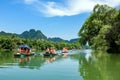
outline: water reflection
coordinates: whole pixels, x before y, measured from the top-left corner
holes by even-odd
[[[43,63],[46,61],[42,60],[42,56],[32,56],[32,57],[18,58],[19,59],[15,61],[19,61],[18,67],[19,66],[20,68],[24,68],[35,69],[40,69],[40,68],[43,64]]]
[[[21,68],[25,68],[34,69],[40,69],[40,68],[43,64],[43,63],[46,61],[42,60],[42,56],[36,56],[24,57],[20,58],[22,57],[14,58],[13,52],[0,52],[0,68],[7,68],[17,66]]]
[[[79,68],[80,76],[82,76],[84,80],[119,80],[120,78],[119,73],[120,75],[120,66],[119,68],[120,64],[120,55],[109,54],[102,52],[93,52],[92,54],[91,52],[91,57],[88,59],[84,56],[81,54],[79,60]]]
[[[14,62],[12,52],[6,51],[7,52],[0,51],[0,68],[8,68],[8,66],[12,66],[13,64],[12,63]]]
[[[36,78],[35,76],[37,75],[38,80],[49,80],[47,76],[46,78],[46,75],[50,77],[51,79],[52,80],[53,80],[54,77],[54,80],[56,80],[59,76],[59,80],[71,80],[71,78],[73,78],[72,80],[119,80],[120,78],[119,76],[120,72],[120,55],[116,54],[109,54],[102,52],[93,52],[90,50],[81,50],[77,51],[69,51],[72,53],[67,53],[70,55],[67,57],[62,56],[64,55],[60,55],[52,57],[45,57],[40,55],[36,56],[27,57],[19,58],[14,58],[11,52],[0,52],[0,74],[4,75],[4,70],[7,68],[7,70],[5,70],[9,73],[5,73],[5,75],[7,75],[9,77],[8,75],[16,75],[17,77],[21,77],[19,75],[25,76],[23,78],[27,77],[27,79],[33,78],[29,75],[34,75],[34,79],[36,80]],[[1,80],[6,80],[5,77],[1,77],[4,78]],[[23,74],[21,73],[22,71],[27,74]],[[13,71],[12,74],[11,73],[11,71]],[[18,74],[15,73],[17,72]],[[42,79],[45,78],[47,79]],[[4,57],[3,55],[4,53]],[[63,77],[64,75],[64,79]],[[16,80],[15,78],[14,80]],[[64,73],[66,74],[63,74]],[[54,76],[55,75],[57,76]]]
[[[20,66],[26,66],[29,62],[31,59],[31,57],[25,57],[21,58],[14,58],[14,61],[20,64],[18,65]]]
[[[64,55],[60,56],[61,55],[51,57],[47,57],[39,55],[35,56],[20,57],[14,57],[13,52],[0,52],[0,68],[5,68],[12,67],[16,66],[21,68],[36,69],[40,69],[41,67],[42,66],[46,64],[44,63],[52,63],[56,61],[62,60],[63,58],[67,58],[69,57]]]

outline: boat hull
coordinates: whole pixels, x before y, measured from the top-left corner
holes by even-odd
[[[42,54],[45,56],[53,57],[54,56],[59,55],[57,54]]]
[[[25,57],[35,55],[33,53],[31,54],[14,54],[14,57]]]

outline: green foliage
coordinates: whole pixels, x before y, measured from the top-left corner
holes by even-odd
[[[90,16],[85,22],[79,32],[80,39],[79,40],[79,41],[81,45],[85,45],[87,42],[92,48],[106,51],[111,52],[113,51],[120,52],[120,41],[119,43],[120,35],[120,10],[115,8],[110,7],[106,5],[100,5],[98,4],[94,7],[93,12]]]
[[[29,45],[32,49],[36,50],[40,50],[41,51],[46,50],[47,47],[53,47],[59,50],[62,49],[64,48],[62,47],[68,47],[70,49],[77,48],[75,49],[79,49],[82,47],[77,43],[76,43],[78,39],[74,39],[69,41],[61,39],[62,38],[50,38],[46,39],[48,38],[39,30],[35,31],[34,29],[30,29],[29,31],[25,31],[21,34],[20,35],[11,33],[7,33],[3,31],[0,32],[0,49],[5,50],[10,50],[17,49],[19,46],[20,45],[24,43]],[[53,41],[55,42],[52,42]]]
[[[37,39],[38,40],[34,39],[26,39],[20,38],[16,36],[12,35],[14,36],[0,36],[0,49],[7,50],[11,50],[16,49],[20,46],[19,45],[24,43],[27,44],[33,49],[41,51],[42,50],[43,51],[44,49],[45,51],[47,47],[53,47],[59,50],[63,48],[64,47],[68,47],[70,49],[77,48],[75,49],[80,49],[81,48],[79,44],[77,42],[75,43],[67,43],[63,41],[61,42],[54,42],[45,40],[41,40]]]
[[[106,25],[104,26],[100,29],[99,34],[95,37],[93,38],[93,42],[92,47],[95,49],[100,50],[104,50],[105,51],[109,49],[109,43],[108,45],[106,38],[105,40],[106,36],[105,35],[107,31],[108,33],[111,27]]]
[[[0,49],[2,49],[11,50],[15,48],[15,43],[14,43],[12,38],[8,37],[0,37]]]

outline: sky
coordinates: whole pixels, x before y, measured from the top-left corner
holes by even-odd
[[[59,37],[63,39],[68,40],[75,38],[78,38],[78,33],[82,25],[92,12],[93,9],[96,4],[106,4],[112,7],[120,7],[120,0],[0,0],[0,31],[3,31],[11,33],[15,33],[20,34],[25,31],[29,31],[30,29],[41,30],[42,33],[48,37]]]

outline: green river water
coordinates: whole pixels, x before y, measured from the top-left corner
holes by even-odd
[[[72,50],[74,51],[69,51],[69,56],[64,56],[60,55],[52,57],[44,57],[40,55],[28,57],[22,58],[14,58],[13,56],[9,55],[4,56],[4,57],[0,55],[0,80],[120,80],[120,55],[114,54],[108,54],[101,52],[96,52],[92,53],[91,50]],[[6,52],[5,52],[4,54],[10,54]]]

